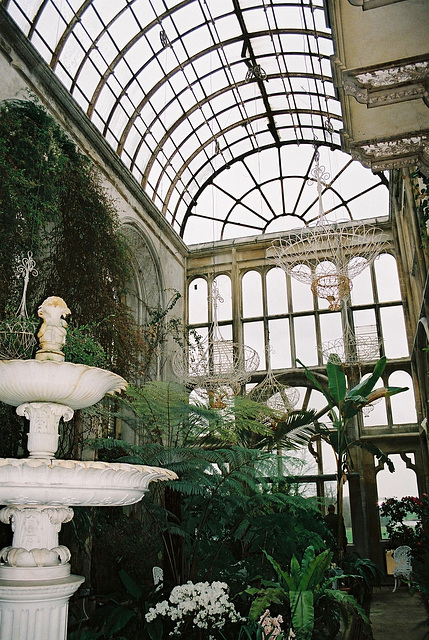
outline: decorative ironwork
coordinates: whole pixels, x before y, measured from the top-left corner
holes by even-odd
[[[366,326],[358,327],[353,331],[351,327],[347,326],[343,336],[335,340],[322,343],[322,350],[323,354],[327,360],[333,360],[339,364],[360,366],[367,362],[380,359],[380,349],[382,342],[378,335],[376,325],[370,325]]]
[[[322,191],[330,177],[324,166],[319,164],[319,152],[315,152],[315,165],[307,184],[317,183],[319,214],[315,227],[304,228],[288,238],[284,238],[273,244],[271,257],[278,266],[297,280],[310,285],[313,294],[328,301],[330,310],[340,310],[342,300],[349,295],[352,287],[352,279],[361,273],[388,245],[388,240],[381,230],[373,226],[357,225],[347,225],[346,223],[330,222],[323,211]]]
[[[164,29],[162,29],[160,33],[160,41],[163,48],[166,48],[171,46],[171,44],[167,35]]]
[[[30,356],[36,344],[35,331],[37,326],[36,322],[29,319],[26,304],[26,297],[30,274],[37,277],[38,273],[32,252],[28,252],[26,257],[23,258],[17,268],[17,275],[23,277],[24,281],[23,291],[19,307],[14,318],[4,320],[0,325],[0,359],[24,359]]]
[[[290,412],[298,402],[300,396],[298,390],[292,387],[280,383],[269,367],[266,377],[247,394],[249,398],[257,402],[265,404],[274,411],[273,419],[277,422],[286,420]]]
[[[215,283],[213,283],[209,302],[212,306],[213,312],[213,323],[206,338],[196,341],[175,354],[172,365],[175,373],[184,384],[193,388],[199,388],[205,390],[210,397],[217,396],[217,391],[224,387],[230,387],[236,393],[241,385],[248,381],[254,371],[258,368],[260,359],[258,353],[250,347],[230,340],[224,340],[219,329],[217,314],[217,306],[219,302],[224,302]]]
[[[245,82],[249,82],[255,79],[256,80],[260,80],[264,81],[267,80],[267,74],[263,68],[258,64],[248,68],[245,78]]]

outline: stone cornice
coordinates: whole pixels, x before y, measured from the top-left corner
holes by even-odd
[[[364,67],[357,69],[341,69],[341,82],[346,95],[352,96],[360,103],[373,107],[422,98],[429,106],[429,55],[427,56],[393,61],[380,65]]]
[[[425,130],[408,134],[381,140],[376,139],[356,142],[351,139],[343,132],[343,138],[344,148],[351,153],[354,158],[359,160],[363,165],[370,168],[375,172],[400,168],[417,166],[425,176],[429,177],[429,130]]]
[[[348,0],[349,3],[354,6],[360,6],[364,10],[372,9],[403,1],[405,0]]]

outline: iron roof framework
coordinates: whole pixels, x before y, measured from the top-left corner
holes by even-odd
[[[10,14],[175,229],[187,241],[203,241],[276,231],[309,223],[316,218],[316,190],[306,193],[316,149],[322,149],[330,175],[325,185],[325,204],[336,220],[386,215],[386,208],[368,207],[368,192],[377,204],[376,190],[386,182],[383,175],[374,176],[340,151],[341,113],[332,80],[330,58],[334,50],[322,0],[4,0]],[[359,197],[363,207],[355,207]]]

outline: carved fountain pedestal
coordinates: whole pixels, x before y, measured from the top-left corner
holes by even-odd
[[[128,384],[123,378],[103,369],[65,362],[61,358],[65,323],[60,317],[70,312],[60,298],[48,298],[41,307],[57,313],[56,323],[60,325],[60,337],[55,343],[55,323],[42,333],[50,337],[50,344],[42,343],[35,360],[0,360],[0,401],[17,407],[16,412],[30,420],[28,443],[29,457],[25,459],[0,459],[0,504],[5,506],[0,510],[0,521],[11,525],[13,533],[12,545],[0,550],[0,640],[65,640],[67,633],[68,604],[70,598],[84,581],[83,577],[71,574],[69,549],[58,542],[61,525],[73,518],[73,506],[124,506],[139,502],[148,490],[150,481],[175,479],[175,474],[165,469],[140,465],[55,459],[59,436],[58,427],[60,419],[70,421],[75,410],[93,405],[106,395],[124,390]]]

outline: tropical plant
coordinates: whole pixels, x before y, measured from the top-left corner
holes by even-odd
[[[317,555],[313,547],[309,546],[305,551],[301,563],[293,556],[288,570],[284,570],[276,560],[267,554],[268,559],[277,576],[275,581],[261,580],[261,587],[251,587],[245,591],[253,597],[249,617],[254,620],[258,620],[266,609],[276,605],[283,614],[283,618],[289,621],[289,630],[293,630],[297,640],[308,640],[323,637],[335,637],[340,627],[341,617],[347,625],[351,615],[357,615],[368,624],[365,613],[356,600],[345,591],[333,588],[333,584],[338,578],[330,571],[332,552],[326,549]]]
[[[188,579],[242,581],[265,563],[260,549],[267,544],[269,549],[278,546],[282,560],[311,542],[322,547],[325,529],[319,512],[303,498],[292,496],[279,474],[277,454],[244,446],[253,431],[262,442],[269,442],[270,428],[256,419],[267,407],[243,398],[237,398],[228,410],[228,415],[191,401],[188,390],[179,384],[149,382],[140,389],[132,388],[123,403],[122,419],[138,433],[140,446],[109,439],[93,443],[101,455],[127,462],[169,467],[178,474],[180,479],[152,489],[159,496],[153,501],[145,500],[141,505],[164,540],[164,572],[166,581],[176,584]],[[284,431],[281,440],[286,444],[287,439]]]
[[[339,555],[341,557],[344,544],[342,523],[343,519],[343,487],[352,464],[350,453],[353,447],[359,447],[368,451],[380,461],[385,463],[391,472],[395,471],[393,463],[380,449],[371,443],[353,437],[348,427],[351,420],[366,406],[380,398],[391,396],[406,390],[406,388],[390,387],[374,388],[384,371],[386,364],[386,358],[382,357],[376,364],[370,376],[362,380],[351,389],[347,389],[347,378],[341,366],[333,359],[329,360],[326,367],[327,375],[327,386],[322,385],[319,380],[302,362],[298,361],[305,369],[306,376],[312,383],[324,396],[327,401],[327,407],[316,416],[320,418],[324,413],[328,413],[331,422],[329,426],[319,422],[316,428],[317,432],[310,438],[309,447],[312,454],[317,458],[317,453],[312,445],[315,440],[320,439],[330,445],[335,455],[337,479],[337,505],[339,529],[338,536]]]
[[[380,507],[380,516],[387,519],[386,524],[386,530],[389,536],[388,544],[390,548],[394,549],[402,545],[408,545],[412,550],[413,556],[417,558],[429,552],[429,533],[428,529],[429,519],[429,498],[427,494],[423,494],[421,497],[407,496],[400,498],[390,498],[384,501]],[[413,527],[406,523],[410,516],[414,516],[415,520]]]

